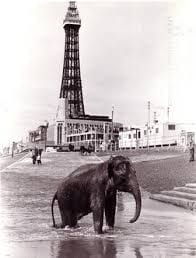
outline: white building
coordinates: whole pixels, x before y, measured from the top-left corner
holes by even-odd
[[[140,126],[128,129],[125,129],[119,133],[119,148],[121,149],[144,148],[151,147],[174,146],[179,146],[185,148],[189,145],[191,139],[195,140],[196,124],[187,124],[167,122],[163,123],[159,123],[150,124],[150,126],[144,125],[146,126]]]

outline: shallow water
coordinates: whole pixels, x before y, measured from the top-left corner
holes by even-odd
[[[92,224],[92,215],[90,214],[79,221],[79,227],[74,229],[67,228],[63,229],[53,229],[52,224],[50,205],[53,194],[58,184],[68,171],[63,172],[58,161],[59,169],[54,173],[53,165],[50,162],[50,156],[42,167],[32,166],[28,159],[13,166],[8,170],[1,173],[1,252],[1,257],[12,257],[16,258],[37,257],[81,257],[79,258],[88,257],[138,257],[191,257],[196,256],[196,217],[194,213],[178,208],[151,200],[149,200],[147,194],[143,192],[143,206],[141,215],[138,221],[133,224],[127,223],[134,214],[135,204],[132,197],[126,194],[118,194],[118,198],[116,214],[116,221],[114,230],[108,231],[101,235],[95,235]],[[55,205],[55,218],[57,222],[61,222],[57,205]],[[73,163],[71,163],[71,170],[75,169]],[[70,172],[70,163],[68,162],[65,167],[69,167]]]

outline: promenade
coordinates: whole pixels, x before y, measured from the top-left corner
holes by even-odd
[[[129,219],[133,216],[135,205],[133,198],[126,194],[119,194],[118,199],[115,229],[100,236],[95,235],[92,226],[92,216],[91,214],[83,218],[79,223],[80,228],[74,229],[67,228],[58,230],[52,228],[51,212],[50,208],[52,197],[59,183],[67,175],[80,165],[93,162],[96,163],[107,159],[110,156],[98,157],[94,155],[88,156],[82,156],[78,153],[43,153],[42,166],[33,165],[29,154],[14,163],[9,165],[1,170],[1,209],[0,213],[1,217],[1,244],[0,257],[28,258],[41,257],[45,258],[56,257],[118,257],[194,257],[196,253],[196,217],[194,213],[185,209],[151,200],[148,198],[148,194],[161,190],[171,188],[177,184],[181,185],[187,182],[191,182],[196,181],[196,162],[190,163],[189,164],[187,154],[181,153],[168,153],[142,154],[130,154],[132,160],[136,168],[138,180],[142,189],[142,212],[138,221],[133,224],[128,223]],[[57,206],[55,206],[55,216],[58,223],[60,219]]]

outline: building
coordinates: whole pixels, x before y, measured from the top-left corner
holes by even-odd
[[[22,139],[21,141],[15,142],[10,143],[9,146],[7,146],[3,147],[2,151],[2,155],[7,156],[7,155],[11,155],[14,156],[14,155],[22,152],[26,150],[27,149],[29,148],[27,147],[25,142]]]
[[[55,146],[61,149],[66,149],[71,145],[78,150],[83,145],[88,145],[90,142],[96,150],[103,149],[113,146],[118,143],[118,138],[119,128],[123,126],[119,123],[115,123],[107,116],[91,115],[85,114],[82,89],[79,53],[79,31],[81,24],[81,20],[76,5],[75,1],[70,1],[68,9],[64,21],[63,26],[65,33],[65,42],[64,59],[63,70],[59,102],[55,119],[54,134],[54,146]]]
[[[121,125],[123,124],[114,122],[106,116],[90,116],[86,115],[85,118],[81,117],[75,118],[65,118],[63,110],[63,103],[65,105],[64,99],[61,99],[60,102],[61,106],[58,110],[56,118],[57,127],[55,128],[58,129],[54,131],[54,139],[56,139],[55,146],[63,148],[66,150],[68,150],[70,144],[73,145],[75,150],[79,150],[81,146],[88,146],[90,142],[92,144],[95,150],[102,150],[111,149],[113,142],[113,147],[117,148],[119,132],[119,128],[123,126]]]
[[[119,134],[119,148],[122,149],[148,148],[158,147],[173,146],[177,146],[186,149],[189,145],[192,138],[195,142],[196,125],[192,124],[186,124],[170,122],[163,122],[165,123],[156,122],[147,127],[147,125],[142,126],[135,128],[124,128]]]
[[[138,147],[139,147],[139,142],[141,138],[141,129],[137,127],[133,127],[127,128],[129,127],[124,127],[123,129],[122,127],[119,133],[119,148],[122,149],[134,149]]]
[[[28,147],[31,148],[35,147],[36,146],[40,148],[45,149],[47,144],[47,132],[48,124],[44,125],[40,125],[37,129],[30,131],[29,132],[29,136]]]

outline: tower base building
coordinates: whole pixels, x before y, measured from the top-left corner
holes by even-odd
[[[76,150],[76,151],[80,150],[80,147],[83,146],[87,149],[90,144],[95,151],[104,151],[110,149],[117,149],[118,147],[119,128],[121,128],[123,124],[114,122],[108,116],[86,115],[82,117],[72,118],[66,117],[65,113],[65,109],[66,103],[65,99],[59,99],[59,105],[57,111],[55,122],[54,133],[54,140],[55,138],[54,144],[58,149],[62,150]]]

